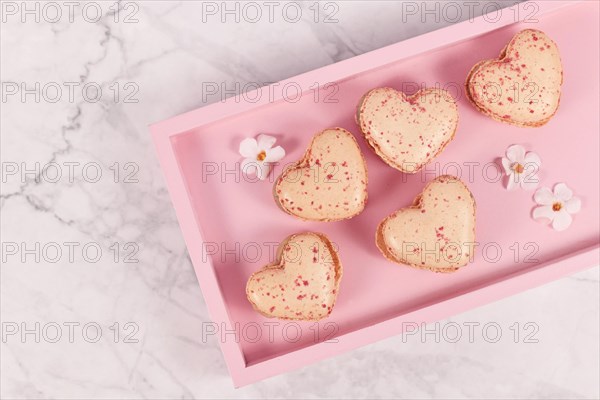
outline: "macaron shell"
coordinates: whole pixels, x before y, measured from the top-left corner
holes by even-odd
[[[452,272],[468,264],[473,256],[475,240],[475,200],[467,187],[463,182],[452,176],[440,176],[429,183],[423,191],[415,200],[413,206],[396,211],[381,222],[377,230],[376,243],[386,258],[394,262],[439,272]]]
[[[247,298],[255,309],[266,317],[290,320],[319,320],[329,316],[333,309],[337,296],[342,275],[342,266],[337,253],[332,244],[325,235],[308,232],[290,236],[281,243],[278,252],[279,263],[266,266],[252,275],[248,281],[246,289]]]
[[[380,158],[389,165],[403,172],[412,173],[416,172],[440,153],[453,138],[457,127],[459,118],[457,105],[449,92],[441,89],[430,88],[422,90],[411,96],[407,96],[403,93],[392,88],[377,88],[366,94],[359,105],[357,116],[357,121],[366,140]]]
[[[497,120],[523,127],[537,127],[546,124],[554,115],[559,107],[563,77],[563,70],[558,47],[543,31],[528,29],[516,34],[500,55],[499,59],[482,61],[474,66],[467,79],[467,93],[470,100],[481,112]]]
[[[350,218],[359,214],[364,209],[367,199],[367,170],[364,158],[354,136],[349,132],[341,128],[333,128],[321,132],[314,136],[303,158],[297,163],[284,171],[275,183],[274,188],[275,201],[282,210],[289,214],[305,220],[322,221],[335,221]]]

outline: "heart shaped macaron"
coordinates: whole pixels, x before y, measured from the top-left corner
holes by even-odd
[[[302,159],[285,170],[275,183],[274,188],[274,198],[279,207],[287,213],[304,220],[323,221],[336,221],[354,217],[364,210],[367,199],[367,173],[366,164],[360,149],[353,135],[349,132],[341,128],[333,128],[320,132],[314,136]]]
[[[267,317],[289,320],[319,320],[329,316],[333,309],[338,292],[342,273],[342,267],[337,253],[329,239],[324,235],[316,233],[308,232],[289,236],[280,245],[278,249],[278,262],[264,267],[252,275],[247,282],[246,293],[248,299],[256,311]]]
[[[501,53],[499,59],[485,60],[475,65],[467,78],[466,87],[468,97],[478,110],[496,120],[522,127],[538,127],[547,123],[555,114],[559,106],[563,76],[563,70],[558,47],[545,33],[538,30],[526,29],[516,34]]]
[[[403,93],[392,88],[377,88],[369,92],[362,98],[357,111],[357,121],[363,134],[370,146],[381,159],[392,167],[406,173],[415,173],[442,151],[453,138],[458,124],[458,108],[450,93],[444,90],[431,88],[421,90],[412,96],[408,96]]]
[[[401,209],[391,214],[379,224],[376,235],[376,244],[385,257],[394,262],[437,272],[452,272],[468,264],[473,255],[475,244],[475,200],[466,185],[456,177],[445,175],[437,178],[430,182],[416,199],[411,207]]]

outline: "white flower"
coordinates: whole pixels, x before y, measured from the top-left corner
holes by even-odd
[[[538,189],[534,195],[535,202],[540,205],[533,210],[533,219],[546,219],[550,220],[554,229],[560,231],[567,229],[570,225],[572,221],[571,215],[580,211],[581,206],[581,202],[579,198],[573,196],[573,192],[563,182],[555,185],[553,193],[549,188],[545,187]]]
[[[243,173],[250,174],[254,173],[258,179],[263,180],[268,176],[272,164],[282,159],[285,155],[284,149],[280,146],[273,148],[277,138],[268,135],[260,134],[257,139],[251,138],[246,138],[240,143],[239,150],[240,154],[245,158],[241,164],[241,169]]]
[[[524,147],[519,145],[511,145],[506,151],[506,157],[502,157],[502,162],[507,178],[506,186],[509,191],[519,186],[526,190],[530,190],[538,186],[539,180],[537,173],[541,165],[541,159],[536,153],[530,152],[526,153]]]

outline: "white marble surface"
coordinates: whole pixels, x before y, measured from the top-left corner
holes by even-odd
[[[95,5],[89,6],[83,19],[83,3],[75,2],[73,22],[69,20],[69,9],[63,4],[61,20],[52,23],[57,11],[40,7],[40,21],[22,13],[21,2],[4,2],[1,35],[1,74],[3,94],[1,117],[2,198],[1,203],[3,256],[1,272],[1,398],[10,398],[404,398],[599,398],[599,272],[598,267],[452,318],[454,322],[498,323],[505,335],[498,343],[489,343],[476,333],[473,343],[465,339],[453,344],[415,336],[404,341],[398,336],[241,389],[233,389],[215,338],[203,343],[198,336],[203,322],[209,320],[148,134],[147,124],[219,100],[219,96],[202,99],[202,83],[273,82],[450,24],[412,16],[402,24],[402,2],[340,2],[335,23],[314,22],[313,2],[302,3],[303,19],[295,24],[282,18],[282,3],[275,4],[273,24],[268,21],[267,8],[260,23],[220,21],[220,13],[202,22],[202,2],[192,1],[170,2],[148,1],[136,3],[140,8],[120,3],[119,21],[115,23],[114,2],[100,2],[105,16],[93,23]],[[510,328],[516,322],[537,324],[536,343],[514,342]],[[29,88],[54,82],[37,102],[34,95],[11,94],[14,84],[25,82]],[[99,323],[103,335],[95,344],[84,340],[81,328],[86,323]],[[124,263],[126,242],[138,244],[137,263]],[[138,343],[125,343],[123,329],[128,321],[140,328],[133,336]],[[40,322],[39,344],[34,334],[9,336],[10,329],[34,328]],[[54,165],[36,182],[35,165]],[[92,103],[93,87],[102,87],[102,100]],[[121,335],[115,343],[111,324],[120,323]],[[22,250],[34,248],[40,244],[40,260]],[[68,322],[75,322],[73,344],[68,341]],[[136,104],[122,101],[137,87]],[[54,344],[55,324],[62,326],[62,338]],[[60,100],[51,103],[57,84],[63,90]],[[65,242],[77,243],[72,261]],[[96,247],[103,249],[99,261],[91,263]],[[61,259],[52,263],[57,246],[63,251]],[[91,89],[87,100],[81,95],[84,83]],[[321,3],[319,14],[336,9]],[[132,13],[137,22],[123,23],[123,18]],[[84,259],[81,248],[88,243],[88,259]],[[126,182],[127,172],[136,172],[132,182]],[[74,99],[69,99],[69,81],[74,88]],[[57,164],[62,178],[54,183]],[[120,253],[115,258],[114,243],[119,243]],[[103,176],[94,183],[97,167]],[[90,327],[87,338],[93,338],[95,331]],[[115,168],[121,171],[115,183]]]

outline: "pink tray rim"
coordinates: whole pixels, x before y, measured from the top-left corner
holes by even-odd
[[[595,266],[600,262],[600,247],[598,243],[587,248],[499,279],[486,285],[425,307],[421,307],[403,315],[336,337],[338,343],[320,343],[288,353],[284,355],[249,365],[245,361],[239,345],[234,341],[220,341],[220,345],[235,387],[240,387],[344,352],[401,333],[404,322],[427,323],[448,317]],[[260,98],[258,102],[236,102],[234,98],[212,104],[153,124],[149,127],[177,216],[211,319],[218,324],[232,325],[211,260],[204,261],[201,253],[203,238],[201,227],[197,225],[194,211],[189,200],[187,189],[171,141],[172,137],[203,125],[260,107],[273,101],[282,101],[281,97],[263,96],[262,91],[270,90],[268,85],[248,93],[248,98]],[[485,21],[483,16],[419,36],[284,80],[273,85],[283,85],[293,82],[306,90],[316,82],[335,82],[374,68],[444,46],[469,39],[517,22],[511,13],[502,13],[501,19],[494,24]],[[540,14],[552,12],[583,1],[551,1],[537,2]]]

